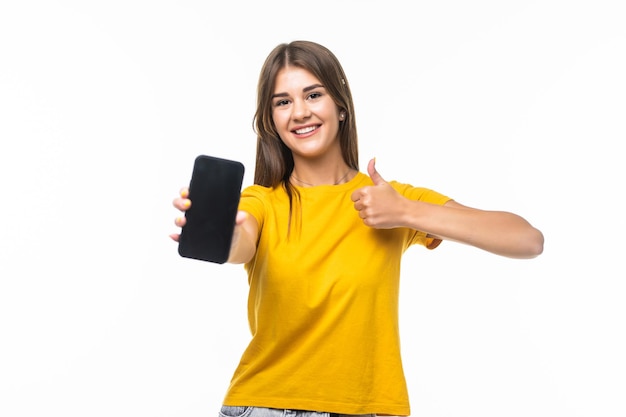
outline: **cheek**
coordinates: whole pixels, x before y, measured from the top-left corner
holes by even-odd
[[[283,143],[289,147],[289,143],[285,141],[285,137],[288,132],[288,124],[289,120],[284,114],[280,114],[280,112],[274,112],[272,115],[272,121],[275,132],[278,134],[279,138]]]
[[[272,112],[272,120],[276,129],[279,130],[284,129],[287,127],[288,119],[286,112],[282,111],[276,111],[276,110]]]

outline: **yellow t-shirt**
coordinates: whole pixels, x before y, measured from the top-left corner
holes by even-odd
[[[255,217],[260,227],[256,256],[245,266],[249,276],[248,317],[252,338],[235,372],[224,400],[224,405],[251,406],[355,414],[374,414],[410,415],[407,389],[401,361],[398,322],[399,279],[402,253],[413,243],[435,248],[438,243],[421,232],[405,228],[378,230],[364,225],[353,205],[351,195],[354,190],[373,183],[368,175],[359,172],[349,183],[300,189],[300,205],[295,201],[291,231],[288,236],[289,201],[283,187],[269,188],[256,185],[248,187],[242,192],[240,208]],[[390,182],[393,187],[408,198],[439,204],[445,203],[448,198],[431,190]]]

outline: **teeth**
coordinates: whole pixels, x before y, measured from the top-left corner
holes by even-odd
[[[310,126],[312,127],[302,128],[304,129],[299,129],[295,131],[298,134],[303,134],[308,133],[316,129],[314,126]]]

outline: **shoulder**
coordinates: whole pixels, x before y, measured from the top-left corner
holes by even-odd
[[[251,197],[262,198],[272,193],[276,189],[272,188],[254,184],[246,187],[243,189],[241,194],[242,198]]]
[[[254,184],[256,185],[251,185],[244,188],[241,193],[240,204],[240,209],[246,210],[249,205],[260,207],[269,204],[276,198],[277,194],[284,193],[282,187],[267,187]]]
[[[439,192],[429,188],[423,187],[419,187],[393,180],[388,183],[399,193],[405,197],[413,200],[422,201],[441,205],[452,199],[451,198]]]
[[[242,191],[239,204],[239,210],[245,211],[254,216],[261,226],[268,214],[276,211],[276,208],[288,203],[288,197],[282,185],[275,187],[267,187],[255,184],[245,187]]]

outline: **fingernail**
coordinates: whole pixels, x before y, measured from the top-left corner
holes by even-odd
[[[185,208],[189,208],[191,204],[191,201],[189,200],[185,200],[183,203],[183,207]]]

